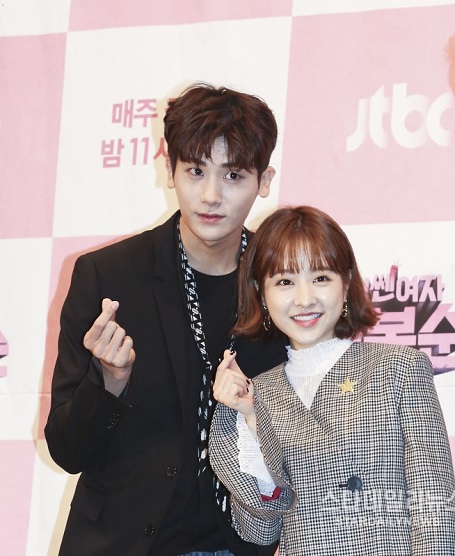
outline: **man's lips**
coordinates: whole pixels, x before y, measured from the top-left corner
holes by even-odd
[[[208,223],[215,223],[223,219],[225,217],[223,216],[218,214],[202,213],[198,213],[198,216],[201,221]]]

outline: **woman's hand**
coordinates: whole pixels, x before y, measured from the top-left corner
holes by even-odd
[[[254,389],[253,385],[240,369],[235,359],[236,354],[226,350],[224,353],[224,357],[218,367],[213,388],[213,395],[216,400],[231,408],[240,412],[247,418],[254,415],[253,395]]]

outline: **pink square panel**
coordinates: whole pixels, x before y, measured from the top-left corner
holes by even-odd
[[[294,17],[291,44],[288,95],[283,147],[283,163],[279,202],[315,205],[325,210],[343,224],[356,224],[453,220],[455,213],[455,105],[449,77],[455,61],[450,64],[447,47],[454,34],[455,8],[451,6],[301,17]]]
[[[161,2],[151,2],[147,0],[131,0],[127,3],[123,0],[99,0],[95,2],[87,2],[87,0],[71,0],[70,30],[80,30],[151,25],[201,23],[209,21],[214,21],[285,16],[292,14],[292,0],[270,0],[266,2],[259,0],[231,0],[227,2],[214,2],[210,0],[168,0]]]
[[[1,181],[0,204],[0,238],[46,237],[51,235],[59,136],[66,35],[48,35],[9,37],[0,38],[0,65],[2,74],[0,92],[0,140],[2,147],[0,154]]]
[[[17,441],[0,441],[0,490],[1,494],[0,509],[0,531],[2,554],[25,554],[29,521],[29,511],[31,500],[32,484],[35,460],[35,445],[33,441]]]

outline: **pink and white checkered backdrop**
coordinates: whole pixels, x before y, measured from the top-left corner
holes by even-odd
[[[266,213],[281,203],[315,204],[339,220],[351,239],[364,276],[385,316],[367,340],[408,344],[429,353],[435,368],[435,379],[455,454],[455,175],[455,1],[415,0],[169,0],[161,2],[146,0],[3,0],[0,5],[0,524],[1,553],[16,556],[56,556],[76,478],[67,475],[51,461],[43,437],[58,330],[58,318],[76,255],[164,221],[176,208],[175,196],[165,186],[162,119],[168,100],[193,81],[207,81],[261,95],[275,111],[281,133],[272,162],[278,171],[270,198],[256,203],[248,223],[253,229]]]

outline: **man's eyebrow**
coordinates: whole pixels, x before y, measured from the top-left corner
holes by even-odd
[[[237,168],[236,166],[229,163],[229,161],[226,161],[219,165],[222,168],[230,169],[233,168]]]
[[[222,168],[226,168],[236,172],[238,172],[243,171],[241,170],[247,171],[244,167],[234,164],[229,164],[231,163],[227,162],[221,165]]]
[[[230,164],[229,161],[225,161],[227,162],[223,162],[220,166],[221,168],[230,170],[235,171],[239,171],[244,169],[239,167],[235,165]],[[206,159],[201,159],[200,161],[194,160],[190,160],[185,163],[189,164],[193,164],[200,167],[206,167],[207,163]]]

